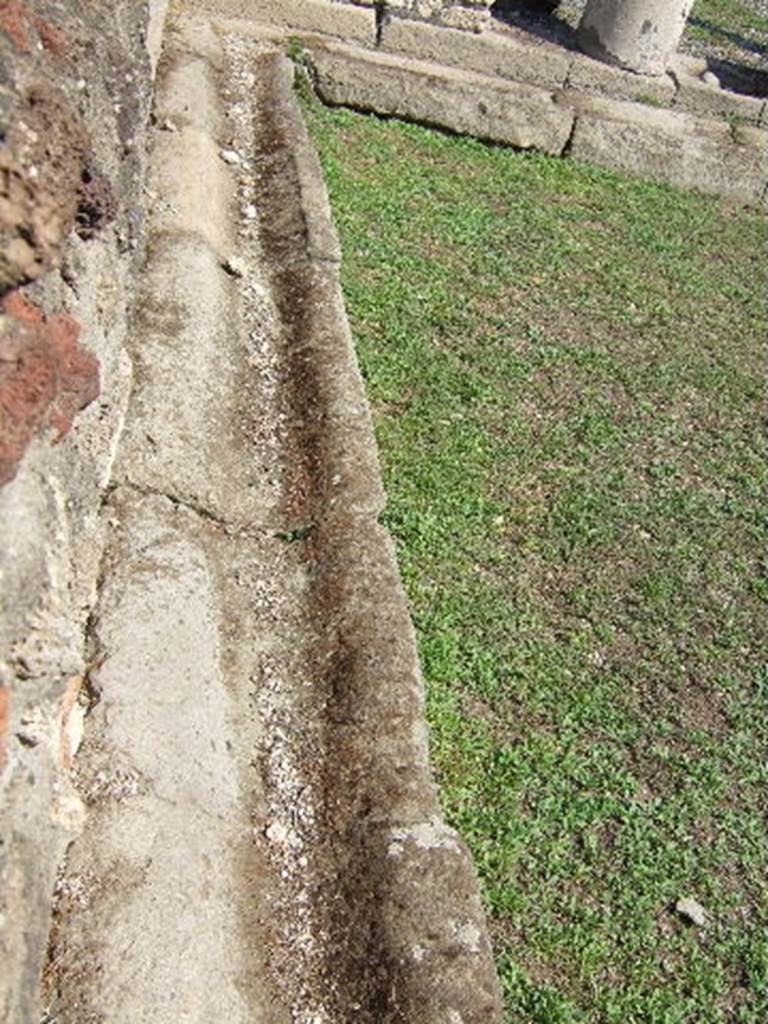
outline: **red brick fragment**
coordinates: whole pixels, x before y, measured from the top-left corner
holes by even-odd
[[[32,48],[29,33],[30,27],[35,29],[44,48],[55,55],[60,56],[67,50],[68,42],[65,33],[51,24],[45,19],[30,12],[21,0],[0,0],[0,25],[20,52],[29,53]]]
[[[30,16],[20,0],[0,0],[0,26],[10,38],[19,51],[27,53],[31,52],[31,45],[27,30]]]
[[[36,30],[45,49],[56,56],[62,56],[66,51],[68,47],[68,39],[64,32],[51,24],[41,17],[35,15],[31,20]]]
[[[13,291],[6,296],[3,300],[3,309],[5,313],[25,323],[38,324],[44,324],[44,314],[19,291]]]
[[[54,444],[69,432],[76,415],[99,395],[99,361],[79,343],[80,327],[72,317],[64,313],[47,317],[17,291],[9,294],[2,303],[6,317],[0,337],[0,486],[13,479],[29,443],[40,430],[52,426],[57,432]]]

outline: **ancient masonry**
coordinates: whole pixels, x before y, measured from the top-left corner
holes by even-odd
[[[475,876],[464,842],[443,822],[428,762],[421,676],[391,540],[378,521],[384,502],[372,429],[339,288],[339,251],[320,171],[295,99],[295,75],[308,75],[322,99],[715,192],[754,204],[765,201],[768,176],[765,88],[713,82],[702,63],[671,57],[687,4],[654,4],[654,46],[637,22],[605,15],[613,0],[587,5],[582,42],[600,61],[494,21],[490,1],[194,0],[73,4],[52,0],[1,0],[0,5],[0,298],[0,1023],[5,1024],[194,1024],[220,1019],[230,1024],[495,1024],[503,1012]]]

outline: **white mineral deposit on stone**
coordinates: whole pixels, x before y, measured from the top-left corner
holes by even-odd
[[[474,953],[480,952],[481,937],[481,933],[478,927],[471,922],[462,923],[460,922],[454,922],[454,927],[455,933],[459,941],[466,947]]]
[[[440,821],[432,820],[411,826],[407,828],[393,829],[391,833],[391,840],[388,850],[389,856],[400,856],[403,851],[403,844],[409,841],[414,843],[421,849],[449,849],[460,853],[455,831]]]
[[[86,817],[86,810],[84,802],[80,797],[68,784],[57,782],[54,787],[53,796],[50,808],[50,819],[52,823],[74,836],[80,833],[85,825]]]
[[[288,828],[283,824],[279,822],[273,822],[266,830],[265,834],[267,839],[272,843],[276,845],[281,845],[287,842],[289,834]]]
[[[77,702],[72,708],[62,724],[62,740],[66,743],[66,747],[69,764],[64,766],[68,768],[79,749],[84,735],[86,708]]]

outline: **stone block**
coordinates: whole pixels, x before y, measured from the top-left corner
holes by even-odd
[[[670,72],[678,89],[674,103],[675,107],[687,112],[700,115],[740,119],[755,124],[759,123],[764,103],[764,98],[731,91],[720,86],[714,73],[707,70],[706,64],[694,72],[694,63],[676,58],[671,67]]]
[[[651,105],[667,107],[672,104],[676,91],[674,81],[668,76],[654,76],[638,74],[626,71],[618,67],[602,63],[584,54],[576,54],[573,58],[568,75],[568,86],[579,91],[598,93],[613,98],[646,102]]]
[[[760,203],[768,177],[768,132],[743,128],[738,135],[725,123],[667,110],[659,110],[624,102],[565,92],[558,95],[557,100],[577,116],[569,154],[574,158],[653,180],[710,193],[724,195],[748,203]]]
[[[318,91],[324,101],[333,105],[342,105],[439,127],[474,137],[553,154],[563,151],[571,130],[573,117],[565,107],[558,107],[547,91],[530,86],[496,81],[480,75],[445,68],[423,62],[405,60],[386,54],[372,54],[340,46],[324,46],[312,50]]]
[[[536,41],[512,31],[487,32],[477,35],[431,24],[414,22],[395,18],[384,24],[381,37],[381,47],[385,50],[462,69],[553,89],[561,87],[566,80],[570,62],[570,55],[560,48],[540,41]]]
[[[374,46],[376,39],[376,25],[375,8],[369,5],[361,6],[330,0],[197,0],[195,6],[217,16],[227,18],[241,18],[289,29],[321,33]]]

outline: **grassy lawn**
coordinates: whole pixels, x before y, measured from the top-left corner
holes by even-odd
[[[719,46],[733,47],[733,58],[738,60],[740,50],[746,49],[762,56],[763,63],[768,66],[768,7],[752,0],[696,0],[688,24],[687,31],[691,37]]]
[[[433,755],[448,818],[470,842],[480,871],[511,1022],[519,1024],[764,1024],[768,1018],[768,678],[763,644],[768,587],[761,562],[766,543],[763,356],[768,228],[765,217],[726,203],[563,161],[495,148],[414,127],[315,106],[306,114],[322,158],[344,249],[344,289],[375,416],[389,497],[386,520],[395,537],[417,627],[427,683]],[[705,927],[694,927],[673,910],[680,897],[694,897],[709,914]]]

